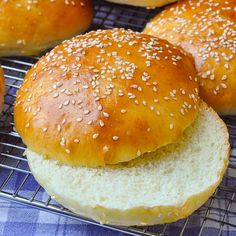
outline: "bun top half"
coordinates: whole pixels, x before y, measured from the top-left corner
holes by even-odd
[[[192,58],[166,41],[150,36],[121,29],[93,31],[64,42],[38,61],[28,73],[17,95],[14,114],[16,128],[28,148],[50,159],[57,159],[60,163],[75,166],[101,166],[129,161],[146,152],[151,152],[164,145],[174,142],[180,138],[184,130],[194,121],[198,111],[198,90],[197,75]]]
[[[89,26],[92,20],[93,13],[92,0],[6,0],[0,2],[0,55],[34,55],[40,52],[56,45],[65,39],[70,38],[86,30]]]
[[[180,46],[194,57],[196,66],[200,80],[200,96],[219,113],[224,114],[236,114],[236,101],[235,97],[236,91],[236,0],[182,0],[166,9],[155,17],[145,28],[144,33],[159,37],[167,40],[173,44]]]

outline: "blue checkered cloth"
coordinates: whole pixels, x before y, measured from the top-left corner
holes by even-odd
[[[0,199],[0,236],[16,236],[20,235],[29,236],[93,236],[124,236],[124,234],[100,227],[88,224],[61,216],[36,209],[12,202],[7,201]],[[199,226],[193,224],[192,226],[187,228],[184,235],[198,235],[199,231]],[[213,236],[217,235],[218,231],[216,228],[210,227],[205,227],[203,235],[209,236]],[[181,228],[177,226],[173,226],[168,229],[166,233],[169,235],[178,235]],[[223,231],[221,235],[226,236],[236,236],[236,231]]]
[[[88,224],[83,223],[79,221],[56,215],[56,214],[49,213],[29,207],[0,199],[0,236],[16,236],[20,235],[29,236],[64,236],[68,235],[73,236],[123,236],[124,234],[100,227],[95,226]]]
[[[50,213],[17,203],[4,200],[0,198],[0,236],[16,236],[20,235],[29,236],[62,236],[66,235],[73,236],[123,236],[125,234],[93,225],[85,223],[55,214],[56,213]],[[202,218],[193,216],[189,218],[184,231],[184,235],[198,235],[202,224]],[[19,172],[14,172],[7,184],[4,186],[3,190],[9,192],[14,192],[19,187],[26,175],[25,173]],[[201,235],[212,236],[218,235],[220,228],[220,223],[213,221],[206,221]],[[27,182],[21,188],[20,195],[23,196],[28,197],[32,195],[38,185],[34,178],[31,175]],[[184,225],[185,220],[181,220],[168,226],[165,232],[165,235],[179,235]],[[236,230],[234,227],[224,226],[220,235],[227,236],[236,236]],[[0,186],[11,170],[6,169],[0,167]],[[39,200],[45,202],[48,198],[47,193],[41,188],[36,197]],[[164,226],[153,226],[148,229],[155,232],[161,232]],[[219,216],[219,212],[215,213],[213,211],[210,216],[212,218],[224,216],[225,215]],[[19,168],[27,169],[28,167],[27,162],[23,162]],[[205,215],[206,206],[199,210],[199,214]],[[226,209],[226,205],[220,204],[223,209]],[[235,206],[230,210],[235,211]],[[219,203],[217,203],[216,207],[219,207]]]

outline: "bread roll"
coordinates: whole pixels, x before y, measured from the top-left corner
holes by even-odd
[[[28,149],[26,152],[30,167],[36,179],[45,188],[48,193],[60,203],[74,212],[93,219],[102,223],[120,225],[150,225],[171,222],[188,216],[205,202],[213,193],[219,184],[226,169],[228,161],[229,153],[228,133],[225,125],[215,112],[203,103],[201,103],[199,113],[194,123],[184,133],[184,137],[175,144],[170,144],[150,154],[146,154],[141,157],[124,164],[99,168],[72,167],[60,164],[56,161],[52,160],[45,160],[43,156]]]
[[[5,1],[0,1],[0,55],[30,55],[39,53],[41,51],[54,46],[63,40],[71,37],[85,31],[89,26],[91,22],[93,13],[92,6],[92,0],[36,0],[32,1],[26,0],[9,0]]]
[[[144,153],[151,152],[164,145],[174,142],[180,138],[184,130],[195,120],[198,111],[198,86],[195,68],[192,58],[184,54],[178,49],[167,42],[154,37],[121,29],[100,30],[76,37],[61,44],[41,59],[28,73],[17,95],[15,106],[15,127],[29,149],[44,156],[44,158],[57,160],[62,164],[67,164],[73,166],[103,166],[107,164],[114,164],[131,160]]]
[[[5,85],[4,78],[4,74],[2,69],[0,65],[0,113],[2,110],[2,108],[4,101]]]
[[[187,0],[183,0],[169,7],[154,18],[145,28],[144,33],[156,36],[163,38],[176,45],[180,45],[185,50],[193,55],[198,73],[201,78],[200,87],[200,96],[218,112],[222,114],[236,114],[236,100],[235,98],[236,90],[236,7],[235,0]]]
[[[178,1],[176,0],[107,0],[107,1],[120,4],[124,4],[136,6],[145,7],[159,7]]]

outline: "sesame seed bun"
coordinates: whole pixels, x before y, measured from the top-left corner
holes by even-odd
[[[178,0],[107,0],[107,1],[120,4],[124,4],[136,6],[145,7],[158,7],[166,5],[177,1]]]
[[[131,160],[147,152],[151,152],[167,144],[175,142],[180,139],[185,129],[194,122],[198,109],[198,86],[196,72],[192,58],[167,42],[154,37],[121,29],[101,30],[78,36],[62,43],[45,56],[28,72],[24,81],[18,92],[15,104],[15,127],[29,149],[49,159],[56,159],[61,163],[76,166],[82,165],[87,166],[103,166],[107,164],[114,164]]]
[[[236,91],[236,19],[236,9],[235,0],[194,0],[183,0],[167,8],[161,13],[156,16],[145,28],[144,33],[160,37],[167,40],[172,43],[180,46],[185,50],[193,55],[198,73],[201,78],[200,87],[200,96],[218,112],[222,114],[236,114],[236,101],[235,97]]]
[[[2,107],[4,102],[5,85],[4,78],[4,74],[2,69],[0,65],[0,111],[2,111]]]
[[[31,55],[36,54],[43,50],[55,46],[63,40],[71,37],[85,31],[89,26],[92,20],[93,13],[91,0],[55,0],[57,1],[46,0],[40,1],[36,0],[32,1],[22,0],[9,0],[7,1],[0,1],[0,55]]]

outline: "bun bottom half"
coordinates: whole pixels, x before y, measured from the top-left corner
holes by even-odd
[[[138,158],[127,163],[116,165],[96,168],[76,167],[61,165],[57,161],[46,160],[39,154],[26,149],[26,153],[31,170],[35,178],[50,195],[55,198],[58,202],[72,211],[83,216],[91,218],[104,224],[121,225],[127,226],[134,225],[151,225],[172,222],[184,218],[188,216],[207,201],[220,183],[227,167],[229,155],[229,150],[228,133],[225,125],[216,113],[210,108],[205,103],[201,102],[198,115],[195,121],[185,132],[181,140],[177,143],[171,144],[159,149],[155,152],[145,154]]]

